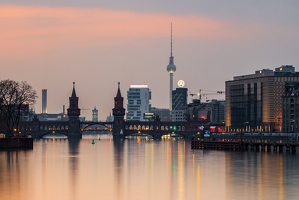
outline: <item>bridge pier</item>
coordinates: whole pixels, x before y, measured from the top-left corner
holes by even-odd
[[[153,133],[155,134],[152,134],[153,139],[156,140],[161,140],[162,134],[158,133]]]

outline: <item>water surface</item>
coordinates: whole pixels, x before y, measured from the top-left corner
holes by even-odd
[[[224,200],[257,199],[262,200],[299,199],[298,185],[299,181],[299,153],[295,154],[271,152],[240,152],[204,150],[191,150],[190,141],[181,139],[150,140],[142,138],[117,141],[113,141],[111,135],[86,135],[82,140],[52,139],[43,139],[34,141],[34,150],[18,150],[0,151],[0,200],[94,200],[98,199],[111,200],[194,200],[208,200],[213,199]]]

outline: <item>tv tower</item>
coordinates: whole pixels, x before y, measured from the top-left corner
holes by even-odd
[[[176,70],[176,66],[174,64],[174,58],[172,54],[172,22],[171,24],[171,50],[169,59],[169,63],[167,67],[167,71],[169,72],[170,78],[170,85],[169,102],[169,109],[171,112],[172,108],[172,99],[173,83],[173,75]]]

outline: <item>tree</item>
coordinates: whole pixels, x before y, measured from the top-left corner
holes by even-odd
[[[0,112],[1,120],[3,120],[5,124],[6,134],[11,135],[14,131],[19,133],[19,126],[20,118],[23,106],[26,105],[30,106],[34,105],[36,101],[37,95],[36,91],[28,83],[24,81],[20,82],[13,81],[13,80],[8,79],[6,80],[1,80],[0,83]]]

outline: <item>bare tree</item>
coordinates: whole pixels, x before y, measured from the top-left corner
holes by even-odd
[[[8,79],[6,80],[1,80],[0,83],[0,103],[1,107],[0,110],[0,114],[2,118],[6,123],[6,131],[10,136],[15,130],[15,132],[19,132],[19,125],[22,108],[25,105],[31,106],[35,104],[37,96],[37,94],[35,90],[33,90],[32,86],[25,82],[26,81],[18,82]]]

